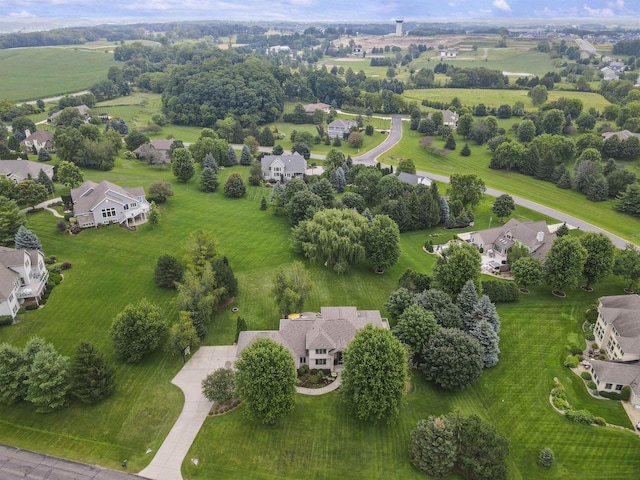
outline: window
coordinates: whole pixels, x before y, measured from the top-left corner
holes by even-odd
[[[316,349],[315,351],[316,355],[322,355],[327,353],[327,350],[325,349]]]
[[[110,207],[112,208],[107,208],[102,210],[102,215],[103,219],[106,218],[114,217],[116,216],[116,212],[114,207]]]
[[[8,300],[10,301],[8,302],[12,302],[14,299],[14,295],[12,292],[9,296]]]
[[[131,208],[135,208],[137,205],[137,203],[133,202],[130,204]]]
[[[615,388],[615,390],[619,391],[622,390],[623,386],[624,385],[617,384]]]
[[[611,383],[607,383],[605,386],[606,391],[607,390],[610,390],[611,389],[613,385]]]
[[[124,208],[125,211],[129,209],[129,205],[127,204],[125,204],[123,208]]]
[[[299,357],[299,363],[301,364],[305,364],[307,363],[307,359],[306,356],[303,356]]]
[[[326,359],[316,359],[315,361],[315,365],[326,365]]]

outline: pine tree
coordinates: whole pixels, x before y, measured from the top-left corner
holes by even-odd
[[[243,145],[240,160],[240,165],[246,166],[250,166],[251,165],[252,157],[249,147],[247,145]]]
[[[41,169],[40,169],[37,180],[37,182],[41,184],[46,188],[48,193],[51,194],[53,193],[55,189],[54,185],[52,181],[46,173]],[[43,149],[40,151],[44,151]]]
[[[38,161],[41,162],[46,162],[51,160],[51,156],[48,151],[44,148],[41,148],[39,152],[38,153]]]
[[[468,143],[465,143],[463,147],[460,152],[460,155],[463,156],[470,156],[471,154],[471,152]]]
[[[221,303],[232,297],[238,296],[238,282],[230,266],[226,257],[221,260],[217,260],[212,265],[214,272],[214,288],[224,289],[224,293],[220,299]]]
[[[320,197],[325,208],[333,208],[334,196],[335,192],[333,186],[327,179],[323,178],[316,182],[311,185],[310,191]]]
[[[487,295],[483,295],[476,304],[473,311],[473,316],[477,319],[476,323],[485,320],[490,324],[496,333],[500,333],[500,319],[495,306]]]
[[[449,135],[447,138],[445,145],[445,149],[452,150],[452,151],[456,149],[456,143],[454,138],[453,135]]]
[[[219,186],[219,182],[217,176],[211,168],[205,167],[202,171],[200,181],[200,189],[205,192],[215,192]]]
[[[260,133],[258,137],[259,142],[261,146],[274,146],[275,142],[275,139],[273,134],[269,126],[265,126]]]
[[[16,249],[34,250],[42,250],[42,246],[37,235],[32,232],[21,225],[16,234],[14,238],[15,246]]]
[[[570,189],[571,187],[571,179],[570,175],[568,171],[567,171],[562,174],[556,185],[560,188],[565,189]]]
[[[598,202],[607,200],[608,196],[608,185],[605,177],[602,175],[593,181],[586,187],[585,191],[587,199],[593,202]]]
[[[265,211],[266,211],[268,207],[267,202],[265,197],[263,196],[261,200],[260,210]]]
[[[228,159],[227,166],[234,166],[238,164],[238,160],[237,155],[233,147],[229,146],[228,151]]]
[[[69,384],[68,379],[69,358],[58,354],[52,346],[48,344],[34,356],[26,383],[28,387],[27,394],[25,399],[35,405],[37,413],[48,413],[59,409],[67,405],[68,401]]]
[[[565,221],[561,226],[557,228],[556,232],[555,232],[557,237],[561,237],[566,235],[570,232],[569,231],[568,227]]]
[[[457,299],[457,304],[460,309],[462,316],[462,323],[464,331],[469,331],[473,327],[474,321],[472,317],[473,312],[478,300],[478,294],[473,280],[468,280],[464,285]]]
[[[70,371],[71,383],[71,393],[85,403],[96,403],[111,394],[115,389],[115,371],[107,362],[103,354],[97,350],[89,343],[85,342],[81,342],[76,349],[76,353],[73,359]]]
[[[500,352],[499,347],[499,337],[491,324],[486,320],[482,319],[474,325],[472,329],[468,332],[470,336],[478,340],[483,350],[484,366],[486,368],[490,368],[498,363],[498,356]]]
[[[207,153],[203,162],[203,167],[206,168],[210,168],[216,175],[218,172],[219,167],[217,162],[213,155],[211,153]]]
[[[337,193],[341,193],[345,191],[346,185],[346,180],[344,171],[342,167],[337,167],[339,168],[329,171],[329,181]]]

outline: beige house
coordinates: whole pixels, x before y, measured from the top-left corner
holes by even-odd
[[[73,203],[73,211],[78,225],[83,228],[92,227],[114,223],[123,224],[129,227],[146,222],[149,209],[149,204],[146,199],[143,187],[124,188],[107,181],[97,183],[90,181],[86,181],[79,187],[70,191]]]
[[[327,114],[330,110],[330,105],[329,105],[325,103],[316,103],[312,104],[307,104],[302,106],[307,114],[312,114],[317,110],[319,110]]]
[[[593,360],[589,360],[593,381],[596,383],[598,391],[603,391],[621,393],[623,387],[628,385],[631,389],[631,395],[629,401],[634,405],[640,405],[640,365],[634,364],[627,364],[607,361]]]
[[[14,318],[23,303],[27,300],[34,299],[37,303],[45,289],[49,274],[45,266],[43,253],[38,250],[18,250],[0,246],[0,316],[10,316]]]
[[[457,235],[462,239],[484,251],[487,255],[496,257],[500,260],[506,260],[509,248],[516,244],[520,244],[526,246],[531,256],[543,261],[555,238],[550,232],[545,221],[537,221],[521,222],[515,219],[511,219],[502,226],[489,229],[461,234]]]
[[[600,349],[604,349],[609,359],[627,362],[640,360],[640,294],[628,295],[608,296],[600,298],[598,307],[599,315],[594,330],[595,340]]]
[[[353,338],[357,331],[369,324],[378,327],[389,329],[389,324],[387,318],[382,318],[378,310],[359,310],[355,307],[322,307],[320,313],[303,313],[296,319],[286,318],[280,320],[279,330],[259,331],[244,331],[240,333],[237,346],[237,355],[241,356],[242,351],[257,338],[267,337],[281,344],[291,352],[295,362],[296,369],[303,365],[307,365],[311,368],[336,370],[342,367],[342,353]]]

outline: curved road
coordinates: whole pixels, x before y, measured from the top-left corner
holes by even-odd
[[[517,196],[511,195],[516,204],[556,219],[586,231],[602,233],[608,236],[617,247],[623,249],[627,244],[631,242],[578,218],[541,204]],[[359,163],[367,165],[375,165],[378,157],[385,153],[398,143],[402,137],[402,117],[398,115],[392,115],[391,130],[389,135],[382,144],[361,156],[353,157],[354,163]],[[449,183],[449,177],[428,172],[418,171],[418,175],[425,176],[437,181],[445,183]],[[491,196],[497,197],[506,193],[492,188],[487,188],[486,193]]]

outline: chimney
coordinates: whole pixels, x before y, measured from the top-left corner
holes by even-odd
[[[544,233],[543,231],[539,231],[536,236],[536,240],[539,244],[540,243],[544,240]]]
[[[31,134],[30,130],[29,129],[25,129],[24,131],[25,137],[26,138],[30,136]]]

